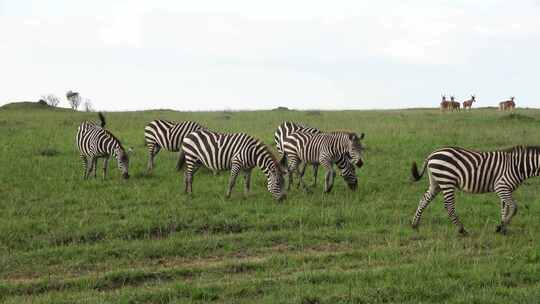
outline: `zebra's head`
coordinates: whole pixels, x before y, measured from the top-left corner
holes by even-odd
[[[358,185],[358,178],[357,178],[354,165],[351,163],[350,158],[348,155],[344,155],[337,161],[336,166],[340,169],[342,177],[347,184],[350,190],[356,190]]]
[[[279,161],[275,157],[265,146],[262,151],[262,163],[260,166],[267,178],[267,189],[272,195],[275,200],[281,201],[287,197],[284,191],[285,187],[285,181],[283,175],[284,175]]]
[[[128,152],[130,152],[134,149],[130,148],[127,153],[121,146],[118,146],[115,150],[115,154],[117,161],[119,170],[121,171],[122,176],[125,180],[129,178],[128,168],[129,170],[129,159]]]
[[[355,133],[349,133],[348,136],[349,142],[348,151],[348,155],[349,153],[351,163],[355,165],[359,168],[362,167],[363,163],[362,154],[363,147],[362,146],[361,141],[364,137],[366,135],[363,133],[359,136]]]
[[[274,167],[269,169],[268,174],[268,182],[267,187],[268,191],[272,194],[273,198],[279,201],[281,201],[287,197],[284,191],[285,187],[285,181],[283,177],[283,173],[280,168],[279,164],[276,163]]]

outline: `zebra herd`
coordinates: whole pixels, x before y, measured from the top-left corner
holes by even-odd
[[[181,169],[185,163],[184,181],[186,193],[191,194],[194,173],[202,166],[215,171],[231,170],[226,197],[230,197],[238,175],[243,174],[246,194],[250,189],[251,172],[254,167],[259,167],[266,177],[268,190],[274,199],[281,201],[286,197],[285,179],[288,175],[288,191],[293,183],[293,175],[297,174],[299,179],[298,186],[307,189],[303,177],[307,165],[313,165],[314,186],[317,182],[317,172],[319,164],[326,170],[324,192],[331,192],[336,174],[334,163],[338,168],[342,177],[352,191],[358,188],[356,169],[364,165],[362,141],[366,135],[347,131],[324,132],[316,128],[293,122],[283,122],[274,133],[275,143],[280,159],[276,158],[268,146],[261,141],[245,133],[225,133],[215,132],[195,122],[187,121],[176,123],[163,120],[154,120],[145,127],[145,142],[149,153],[147,173],[152,173],[156,154],[162,149],[178,153],[177,170]],[[455,211],[455,193],[457,189],[472,193],[496,192],[501,204],[501,221],[495,231],[506,234],[508,224],[517,211],[517,204],[511,195],[526,178],[540,175],[540,147],[530,146],[517,146],[510,149],[486,152],[481,152],[455,147],[447,147],[432,152],[425,160],[420,173],[414,161],[411,172],[414,181],[418,181],[427,172],[430,184],[420,201],[412,221],[412,227],[417,229],[423,212],[438,193],[442,192],[449,218],[457,227],[460,234],[468,234]],[[92,172],[95,178],[98,158],[104,158],[103,177],[106,177],[108,161],[111,155],[116,158],[123,178],[128,179],[129,153],[115,136],[105,128],[105,117],[99,112],[100,123],[85,121],[80,124],[76,136],[76,142],[83,164],[85,180]]]

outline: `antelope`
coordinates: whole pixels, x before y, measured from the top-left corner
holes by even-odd
[[[462,105],[458,102],[456,102],[454,96],[451,96],[450,99],[450,108],[453,112],[455,110],[460,111],[460,105]]]
[[[471,99],[464,101],[463,102],[463,109],[466,110],[468,108],[470,111],[472,104],[476,101],[475,99],[475,95],[471,95]]]
[[[450,103],[450,102],[446,100],[446,96],[445,95],[441,95],[442,101],[441,99],[440,108],[441,112],[447,110],[451,108]]]
[[[503,111],[507,110],[511,110],[515,109],[515,103],[514,101],[515,97],[511,97],[509,100],[503,101],[499,103],[499,110]]]

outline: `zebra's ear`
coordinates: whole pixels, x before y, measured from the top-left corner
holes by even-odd
[[[349,133],[349,137],[348,135],[349,140],[353,141],[357,139],[362,140],[364,137],[364,133],[360,133],[362,134],[359,136],[355,133]]]

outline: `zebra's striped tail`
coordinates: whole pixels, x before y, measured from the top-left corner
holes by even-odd
[[[103,128],[104,127],[106,123],[104,115],[100,112],[98,112],[98,114],[101,124],[100,122],[100,126]]]
[[[422,172],[419,174],[416,162],[414,160],[412,163],[411,172],[413,180],[414,181],[418,181],[421,179],[425,172],[427,167],[427,161],[428,160],[424,161]]]

